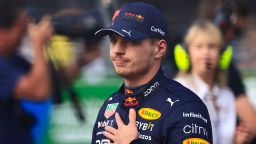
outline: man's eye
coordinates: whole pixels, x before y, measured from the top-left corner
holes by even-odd
[[[117,39],[114,37],[110,37],[110,42],[114,44],[115,43],[117,42]]]
[[[138,41],[129,41],[129,44],[133,45],[131,46],[136,46],[141,44],[143,42],[140,40],[136,40]]]

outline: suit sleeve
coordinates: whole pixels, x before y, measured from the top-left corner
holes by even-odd
[[[172,112],[164,122],[163,127],[163,138],[164,144],[188,144],[193,143],[208,144],[212,144],[212,134],[211,123],[207,108],[206,107],[202,102],[193,102],[189,103],[186,103],[178,107],[173,111]]]

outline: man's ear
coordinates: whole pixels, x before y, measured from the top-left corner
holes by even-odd
[[[167,42],[163,39],[158,41],[157,40],[156,45],[155,58],[162,58],[166,53],[167,46]]]

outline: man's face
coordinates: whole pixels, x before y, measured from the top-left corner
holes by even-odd
[[[1,28],[0,39],[1,42],[0,47],[1,49],[5,49],[0,51],[4,51],[5,54],[9,54],[13,52],[15,48],[17,48],[20,44],[23,37],[27,29],[28,18],[26,14],[27,13],[21,13],[18,17],[15,23],[11,27],[7,29]]]
[[[138,41],[130,41],[116,34],[111,34],[110,37],[111,42],[110,49],[110,57],[113,64],[115,70],[117,74],[124,78],[131,79],[136,79],[143,75],[145,75],[151,68],[154,65],[155,61],[154,50],[155,52],[156,47],[152,41],[151,39],[146,39]]]

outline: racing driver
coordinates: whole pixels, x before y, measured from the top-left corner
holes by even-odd
[[[92,144],[103,144],[107,143],[124,144],[181,144],[190,144],[194,143],[207,144],[212,144],[212,134],[211,123],[207,109],[205,105],[197,95],[177,82],[169,79],[164,73],[161,62],[166,52],[167,46],[166,38],[167,30],[167,25],[163,15],[158,9],[148,4],[141,2],[126,3],[121,9],[116,11],[112,19],[112,25],[108,28],[99,30],[94,34],[97,36],[109,35],[111,43],[110,48],[110,57],[116,73],[123,78],[124,82],[120,89],[109,97],[104,103],[100,110],[93,130],[92,139]]]

